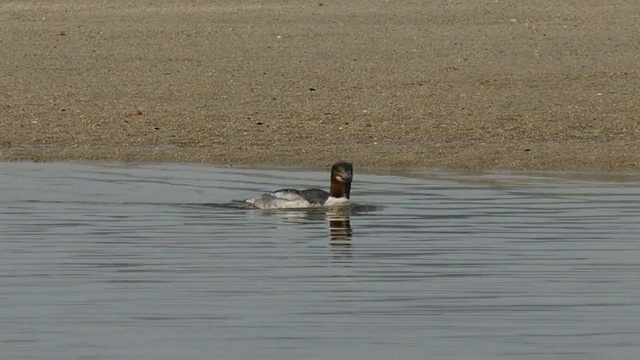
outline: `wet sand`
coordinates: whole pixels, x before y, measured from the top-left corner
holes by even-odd
[[[640,166],[640,80],[638,64],[640,57],[640,4],[628,1],[597,1],[563,2],[544,0],[523,4],[505,1],[301,1],[271,2],[235,1],[155,1],[47,1],[3,1],[0,5],[0,72],[0,160],[93,160],[147,162],[199,162],[217,164],[265,164],[320,167],[339,159],[349,159],[360,167],[529,170],[637,171]]]

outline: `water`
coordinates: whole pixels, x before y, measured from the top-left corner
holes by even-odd
[[[164,165],[146,166],[1,163],[0,176],[0,359],[294,359],[636,359],[640,351],[640,177],[631,175],[620,178],[540,174],[536,175],[416,173],[412,177],[356,174],[352,198],[357,204],[344,212],[265,211],[236,208],[224,204],[280,187],[326,186],[327,173]]]

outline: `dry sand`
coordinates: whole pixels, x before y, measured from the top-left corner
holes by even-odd
[[[640,1],[566,1],[546,0],[519,2],[499,0],[373,1],[215,1],[7,0],[0,2],[0,160],[99,160],[145,162],[202,162],[216,164],[267,164],[301,166],[325,166],[338,159],[349,159],[359,167],[533,170],[637,171],[640,165],[640,26]]]

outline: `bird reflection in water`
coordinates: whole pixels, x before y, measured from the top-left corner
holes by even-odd
[[[349,247],[352,234],[352,228],[350,222],[350,217],[353,211],[351,206],[337,206],[333,207],[311,208],[293,210],[289,209],[285,211],[281,210],[265,210],[263,214],[271,216],[275,215],[289,222],[295,223],[316,222],[324,222],[328,220],[330,244],[340,247]]]
[[[328,209],[327,214],[329,221],[330,241],[331,245],[346,247],[350,247],[350,242],[352,234],[352,230],[350,222],[350,207],[346,206],[337,207]]]
[[[332,208],[327,211],[327,216],[329,220],[329,228],[330,238],[331,254],[333,261],[338,261],[338,262],[351,260],[352,256],[351,247],[352,228],[350,223],[351,207],[345,206]]]
[[[265,211],[264,214],[272,215],[276,215],[292,223],[323,222],[328,223],[329,244],[331,252],[331,256],[334,261],[341,261],[350,260],[352,256],[351,248],[352,230],[350,219],[351,215],[358,213],[358,210],[352,206],[336,206],[334,207],[310,208],[284,211],[280,210]]]
[[[285,209],[263,210],[264,216],[277,216],[290,223],[323,222],[328,220],[329,230],[329,241],[332,251],[336,251],[335,255],[346,257],[351,257],[350,251],[352,236],[352,227],[350,221],[351,216],[357,216],[379,210],[382,206],[374,205],[362,205],[351,204],[344,206],[336,206],[298,209]]]

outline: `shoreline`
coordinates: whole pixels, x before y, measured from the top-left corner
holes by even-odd
[[[404,170],[419,169],[430,169],[448,171],[478,172],[487,171],[543,171],[560,172],[564,171],[583,172],[622,172],[629,173],[638,172],[638,164],[634,158],[628,157],[622,158],[620,154],[629,150],[629,144],[607,144],[603,149],[593,144],[556,144],[546,147],[531,146],[524,149],[516,145],[507,146],[481,145],[482,153],[475,145],[461,149],[454,146],[436,148],[436,153],[445,154],[440,156],[429,156],[432,149],[417,148],[409,146],[367,146],[375,149],[363,150],[356,146],[333,146],[333,151],[319,155],[311,149],[307,149],[303,152],[289,147],[262,152],[261,149],[243,149],[244,153],[240,155],[226,149],[178,148],[127,148],[106,147],[102,148],[10,149],[8,156],[4,151],[0,152],[0,161],[31,161],[35,162],[86,161],[134,163],[168,163],[207,164],[217,166],[275,166],[301,168],[324,168],[341,159],[353,162],[358,168],[375,169],[375,168]],[[559,146],[581,154],[582,162],[578,162],[570,155],[554,157]],[[387,153],[403,153],[402,157],[397,158],[389,157]],[[500,156],[501,151],[512,151],[512,156]],[[456,151],[456,156],[447,155],[447,151]],[[639,150],[635,146],[632,150]]]

